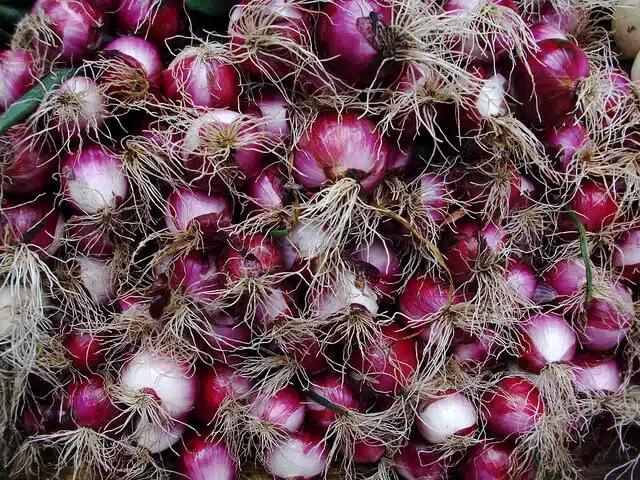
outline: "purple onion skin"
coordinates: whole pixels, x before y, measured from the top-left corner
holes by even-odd
[[[200,434],[192,433],[187,436],[183,441],[183,447],[179,453],[179,458],[177,462],[177,467],[181,477],[191,480],[204,480],[208,479],[225,480],[235,480],[237,477],[237,465],[229,453],[226,443],[221,438],[217,437],[209,438],[211,432],[207,431]]]

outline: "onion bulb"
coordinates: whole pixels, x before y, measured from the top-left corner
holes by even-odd
[[[265,468],[270,474],[280,478],[294,478],[300,480],[310,480],[320,475],[326,468],[328,461],[328,455],[324,441],[321,436],[309,429],[303,432],[292,434],[281,443],[265,452]]]

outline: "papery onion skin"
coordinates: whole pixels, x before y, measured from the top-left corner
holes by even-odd
[[[353,254],[353,259],[365,265],[363,274],[368,275],[368,271],[372,266],[375,271],[369,280],[376,289],[383,294],[391,298],[394,296],[401,278],[402,266],[400,259],[393,246],[390,242],[383,242],[380,240],[374,240],[373,242],[358,249]]]
[[[154,396],[166,414],[177,420],[187,414],[194,407],[197,391],[197,379],[189,370],[187,366],[169,357],[157,354],[144,350],[139,350],[123,367],[120,374],[120,383],[129,391],[147,393]]]
[[[302,428],[306,411],[304,399],[302,395],[292,386],[288,386],[271,395],[267,396],[259,396],[252,400],[250,407],[251,414],[288,432],[298,432]]]
[[[416,423],[418,429],[425,440],[432,444],[442,443],[454,436],[471,436],[477,429],[478,417],[476,409],[467,396],[462,393],[451,390],[427,399],[419,408]]]
[[[552,313],[535,314],[525,320],[519,328],[522,339],[519,349],[519,356],[518,361],[520,366],[533,373],[539,373],[547,366],[553,363],[568,363],[573,359],[577,346],[577,339],[575,331],[562,316]]]
[[[300,433],[296,433],[279,445],[265,453],[265,467],[268,472],[276,477],[300,480],[310,480],[320,475],[326,468],[328,461],[328,456],[325,444],[322,436],[309,429]]]
[[[488,430],[498,438],[511,438],[515,439],[529,433],[540,419],[545,410],[540,392],[530,381],[522,377],[510,377],[502,380],[491,390],[486,392],[483,396],[483,410]]]
[[[530,53],[524,58],[517,61],[512,83],[515,97],[521,104],[520,109],[521,115],[528,121],[537,126],[545,126],[556,125],[564,121],[567,117],[576,107],[578,83],[589,76],[590,70],[588,58],[578,45],[570,41],[554,39],[547,39],[538,43],[538,52]]]
[[[103,212],[107,209],[120,206],[127,198],[130,192],[129,183],[124,173],[121,161],[116,157],[107,153],[99,145],[91,145],[76,152],[65,156],[60,163],[60,178],[61,186],[65,199],[80,212],[87,214],[94,214]]]
[[[101,11],[85,0],[39,0],[34,8],[34,11],[44,14],[49,26],[58,37],[60,44],[54,48],[43,43],[36,43],[37,50],[47,54],[50,58],[70,64],[78,64],[101,46],[105,36],[105,30],[107,23],[107,16]]]
[[[615,359],[600,355],[586,352],[581,352],[572,360],[573,372],[575,379],[574,386],[578,392],[588,395],[595,393],[614,393],[620,390],[623,384],[622,373]]]
[[[264,122],[263,128],[277,141],[282,142],[286,142],[290,140],[292,135],[291,128],[289,121],[289,103],[276,88],[270,87],[262,87],[259,92],[255,93],[250,106],[257,110],[258,115]]]
[[[463,134],[470,134],[480,126],[483,121],[496,117],[500,117],[505,115],[509,112],[507,100],[508,96],[507,88],[508,84],[507,80],[504,76],[490,68],[476,65],[469,68],[469,73],[481,81],[479,85],[472,84],[468,87],[475,97],[473,104],[466,109],[460,110],[460,127]]]
[[[82,372],[89,372],[94,371],[104,363],[105,357],[104,345],[100,338],[91,334],[75,330],[65,336],[64,344],[67,350],[68,355],[77,369]]]
[[[366,346],[364,351],[354,350],[348,365],[354,370],[350,375],[357,379],[361,373],[367,377],[361,381],[368,388],[379,394],[389,394],[398,393],[411,382],[418,368],[418,362],[415,342],[410,338],[410,332],[393,325],[381,327],[382,341],[374,340]]]
[[[228,282],[235,282],[247,277],[255,278],[280,271],[285,263],[282,252],[278,245],[269,237],[261,234],[254,234],[230,239],[230,246],[224,249],[218,257],[218,269],[225,274]]]
[[[640,28],[638,28],[640,24],[640,9],[637,0],[623,0],[615,3],[618,4],[613,16],[612,29],[614,33],[614,39],[616,43],[617,49],[624,57],[633,58],[640,50]]]
[[[614,192],[601,183],[588,179],[583,181],[576,193],[571,203],[571,207],[587,231],[592,232],[598,232],[602,230],[613,223],[619,213],[619,206]]]
[[[436,314],[440,312],[447,304],[449,296],[449,287],[445,282],[422,273],[418,273],[410,279],[398,300],[398,309],[410,322],[410,324],[417,327],[422,326]]]
[[[311,379],[309,390],[325,398],[334,404],[349,410],[360,412],[365,411],[365,406],[341,377],[334,373],[327,372]],[[322,429],[327,429],[338,418],[338,414],[325,406],[315,402],[312,397],[308,397],[307,410],[307,417],[314,425]]]
[[[536,472],[534,466],[524,469],[517,463],[517,458],[514,452],[514,445],[507,443],[501,443],[490,441],[483,441],[471,447],[467,454],[464,464],[461,469],[461,480],[534,480]]]
[[[157,47],[151,43],[139,37],[133,36],[124,36],[116,39],[107,44],[104,48],[105,51],[112,50],[117,51],[128,56],[143,69],[150,80],[156,82],[160,81],[160,75],[163,68],[163,63],[161,54]]]
[[[515,258],[510,258],[505,267],[505,279],[512,292],[521,299],[532,303],[537,285],[537,280],[534,271],[526,263],[519,259]]]
[[[18,50],[5,50],[0,53],[0,113],[2,113],[37,83],[33,57],[29,52]]]
[[[494,367],[498,362],[498,356],[495,351],[496,347],[495,341],[496,333],[490,330],[486,330],[483,334],[478,337],[472,337],[470,340],[457,343],[452,347],[452,358],[456,360],[463,370],[474,372],[481,372],[486,371]]]
[[[331,357],[332,347],[322,344],[321,341],[311,338],[303,338],[300,341],[283,348],[284,352],[292,357],[305,372],[309,376],[315,375],[323,372],[329,369],[329,358]]]
[[[392,13],[390,8],[370,0],[340,0],[323,4],[316,29],[321,57],[327,60],[328,67],[348,84],[356,86],[368,86],[380,74],[379,69],[384,59],[383,45],[380,37],[385,36],[384,27],[389,25],[392,20]]]
[[[227,197],[221,194],[208,195],[204,192],[194,189],[180,188],[169,195],[165,212],[165,221],[170,232],[186,232],[193,228],[197,228],[202,234],[203,239],[207,245],[214,242],[220,230],[230,225],[232,218],[231,203]]]
[[[339,116],[335,114],[325,114],[318,117],[309,131],[299,142],[294,153],[294,176],[301,185],[310,189],[318,189],[338,180],[349,177],[356,179],[365,191],[369,191],[379,184],[386,172],[389,153],[387,142],[376,129],[374,124],[367,118],[350,113]]]
[[[200,304],[205,304],[212,303],[218,298],[218,290],[222,287],[222,282],[216,267],[216,257],[210,252],[198,250],[192,250],[185,255],[179,257],[172,265],[169,277],[169,285],[174,292],[180,292],[186,297]]]
[[[395,469],[399,476],[405,480],[444,480],[448,478],[449,466],[440,453],[433,451],[433,447],[425,445],[424,443],[413,440],[397,452],[394,458]]]
[[[6,198],[0,210],[0,222],[3,232],[3,241],[5,245],[15,245],[26,243],[33,246],[36,251],[42,256],[55,254],[60,246],[64,228],[64,218],[59,210],[54,208],[52,200],[46,197],[41,197],[36,200],[25,203],[20,203],[15,200]]]
[[[119,29],[130,34],[135,34],[159,45],[164,44],[165,40],[176,35],[180,32],[184,16],[184,8],[179,0],[163,0],[160,5],[155,2],[136,0],[122,0],[116,15]]]
[[[234,398],[241,403],[245,397],[253,387],[253,382],[249,379],[240,375],[236,371],[229,367],[222,365],[217,365],[214,367],[208,367],[199,371],[200,384],[198,396],[194,413],[195,417],[208,424],[214,421],[220,409],[226,400],[230,398]]]
[[[553,1],[547,1],[542,4],[534,16],[535,21],[542,22],[552,25],[565,32],[572,34],[576,33],[577,29],[586,19],[586,15],[584,11],[577,6],[571,5],[572,6],[564,5],[561,9],[557,7]]]
[[[565,31],[562,30],[557,27],[547,23],[542,22],[534,24],[530,28],[531,32],[536,42],[538,42],[549,39],[569,40],[569,39]]]
[[[227,480],[235,480],[237,477],[237,465],[228,450],[226,443],[220,438],[216,436],[211,437],[212,432],[208,431],[204,431],[199,434],[195,433],[188,434],[183,440],[183,446],[179,453],[178,465],[177,470],[183,477],[189,480],[202,480],[206,479]]]
[[[623,277],[631,282],[636,284],[640,283],[640,228],[634,228],[624,233],[616,241],[616,246],[613,253],[613,265],[619,269]]]
[[[109,394],[103,378],[97,375],[91,375],[75,383],[70,384],[67,388],[67,393],[68,397],[65,402],[69,405],[72,419],[77,426],[93,428],[99,430],[106,428],[120,416],[120,411]]]
[[[165,94],[169,99],[200,107],[215,108],[237,108],[238,99],[241,89],[237,69],[227,61],[210,56],[205,56],[201,60],[197,55],[206,51],[206,46],[199,51],[195,50],[190,54],[185,53],[176,57],[162,74],[162,82]]]

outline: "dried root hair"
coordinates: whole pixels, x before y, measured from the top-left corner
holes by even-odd
[[[29,52],[34,60],[34,63],[38,72],[43,73],[47,70],[51,69],[56,60],[54,54],[62,44],[62,40],[51,26],[51,21],[43,12],[38,9],[23,18],[17,25],[11,40],[11,50],[20,50]]]
[[[221,438],[226,444],[229,452],[235,460],[239,462],[246,459],[251,453],[246,447],[250,441],[249,437],[251,433],[247,427],[251,420],[251,416],[249,412],[249,406],[240,399],[232,395],[224,400],[216,414],[215,419],[209,425],[211,429],[210,439]]]
[[[359,471],[355,477],[359,480],[397,480],[400,478],[395,468],[395,463],[394,456],[398,449],[388,449],[382,459],[374,466],[370,469],[367,469],[363,471]]]
[[[509,239],[509,249],[518,252],[524,256],[532,255],[534,252],[538,255],[549,255],[544,248],[549,236],[553,236],[556,230],[557,224],[558,207],[545,201],[534,201],[531,205],[525,208],[517,210],[509,215],[504,229]]]
[[[119,416],[122,426],[117,430],[121,431],[133,425],[137,419],[138,428],[145,425],[152,425],[163,429],[167,426],[179,421],[171,417],[165,410],[157,396],[152,392],[147,392],[146,389],[131,389],[119,384],[111,384],[107,386],[107,390],[117,402],[116,404],[121,412]],[[133,428],[132,436],[135,437],[137,428]]]
[[[43,478],[43,474],[42,470],[45,465],[43,457],[43,446],[35,443],[31,441],[27,438],[19,444],[10,459],[7,465],[8,478],[15,479],[39,479]]]
[[[237,367],[238,374],[244,377],[254,380],[255,384],[254,391],[258,391],[265,395],[272,395],[285,387],[295,380],[304,385],[309,384],[309,379],[305,371],[296,360],[286,355],[275,355],[261,349],[256,352],[257,354],[253,356],[246,356],[243,360]]]

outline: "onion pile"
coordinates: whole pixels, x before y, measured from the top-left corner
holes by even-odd
[[[335,472],[347,480],[576,479],[596,468],[585,455],[591,447],[623,441],[611,473],[632,472],[638,461],[640,342],[640,119],[636,69],[618,59],[638,57],[638,4],[576,0],[457,0],[416,2],[395,0],[240,0],[235,5],[187,0],[36,0],[0,54],[0,399],[0,450],[8,475],[38,477],[53,471],[70,478],[133,480],[145,478],[234,479],[248,475],[305,480],[333,478]]]

